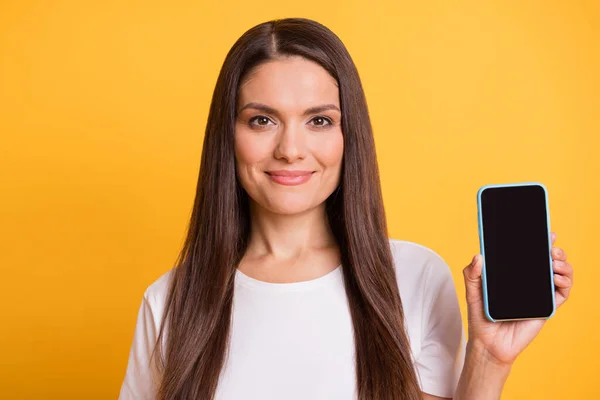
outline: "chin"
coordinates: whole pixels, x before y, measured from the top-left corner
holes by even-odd
[[[280,199],[280,200],[271,198],[265,203],[260,204],[265,208],[274,213],[286,215],[290,215],[302,213],[310,210],[314,208],[319,206],[321,204],[314,204],[306,199],[301,198],[289,199]]]

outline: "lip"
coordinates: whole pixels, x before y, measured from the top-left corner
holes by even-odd
[[[313,171],[298,170],[275,170],[273,171],[268,171],[266,172],[270,175],[283,176],[287,176],[296,177],[301,176],[308,175],[313,173]]]
[[[304,183],[308,181],[313,175],[314,171],[294,170],[277,170],[273,171],[266,171],[266,174],[275,182],[283,185],[290,186],[299,185]]]

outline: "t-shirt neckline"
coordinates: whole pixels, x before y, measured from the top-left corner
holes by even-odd
[[[278,283],[262,281],[251,277],[245,274],[236,268],[236,274],[235,276],[236,282],[244,286],[263,290],[281,292],[301,290],[307,290],[322,286],[339,278],[342,274],[342,265],[340,264],[335,269],[320,277],[305,281],[285,283]]]

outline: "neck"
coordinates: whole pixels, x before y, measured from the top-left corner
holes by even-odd
[[[291,260],[303,259],[310,255],[314,250],[318,250],[338,247],[328,222],[324,203],[315,208],[296,214],[280,214],[274,213],[260,206],[256,202],[251,202],[250,209],[251,228],[247,253],[254,258],[267,258],[284,262]]]

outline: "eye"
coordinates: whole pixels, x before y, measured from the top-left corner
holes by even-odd
[[[315,122],[317,123],[313,124],[315,126],[320,127],[324,127],[330,125],[332,125],[332,121],[329,118],[321,116],[317,116],[310,121]]]
[[[255,126],[264,127],[268,126],[268,122],[273,122],[267,117],[260,115],[258,116],[252,117],[248,122],[250,126]],[[257,123],[255,124],[252,122],[256,121]]]

